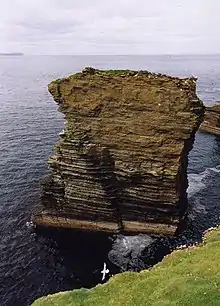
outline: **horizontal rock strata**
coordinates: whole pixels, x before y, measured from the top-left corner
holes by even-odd
[[[204,132],[209,133],[216,135],[220,135],[220,103],[210,107],[206,107],[204,120],[200,127],[200,130]]]
[[[82,72],[63,79],[56,80],[49,85],[49,90],[66,119],[65,129],[60,133],[61,139],[55,147],[55,154],[48,160],[52,175],[42,184],[43,192],[42,201],[44,208],[43,212],[35,216],[35,224],[43,226],[67,227],[73,228],[114,232],[123,231],[173,235],[181,222],[187,210],[187,172],[188,154],[192,147],[195,133],[203,119],[204,107],[196,95],[196,79],[192,78],[181,79],[142,71],[117,70],[113,71],[103,71],[87,68]]]

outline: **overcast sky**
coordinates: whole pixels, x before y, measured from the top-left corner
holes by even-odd
[[[220,53],[220,0],[214,0],[107,0],[1,0],[0,17],[0,52],[10,52],[19,51],[29,54],[187,54],[201,54]]]

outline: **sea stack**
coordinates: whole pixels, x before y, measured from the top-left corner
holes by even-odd
[[[215,105],[210,107],[206,107],[204,120],[200,127],[200,130],[203,132],[210,133],[216,135],[220,135],[220,101],[219,103]]]
[[[93,231],[140,233],[174,235],[178,230],[187,211],[187,190],[188,184],[187,175],[188,153],[192,148],[195,134],[203,119],[204,111],[204,106],[196,94],[196,78],[181,79],[164,75],[151,73],[147,71],[113,70],[103,71],[90,68],[86,68],[81,72],[63,79],[59,79],[49,84],[49,90],[66,120],[64,131],[60,134],[61,140],[56,144],[54,155],[50,157],[48,164],[52,174],[42,184],[42,199],[43,209],[41,213],[35,215],[34,221],[37,226],[70,228]]]

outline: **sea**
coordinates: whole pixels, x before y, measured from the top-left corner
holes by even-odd
[[[188,172],[189,185],[188,194],[190,207],[188,219],[188,227],[178,238],[152,237],[145,235],[130,236],[84,233],[65,230],[53,230],[35,231],[30,221],[32,215],[40,206],[40,182],[48,174],[47,159],[52,154],[54,145],[59,139],[58,135],[64,125],[64,116],[58,112],[56,104],[48,92],[47,87],[48,83],[55,79],[65,77],[81,70],[87,66],[103,69],[138,69],[169,74],[175,76],[184,77],[197,76],[197,94],[207,107],[220,101],[220,55],[166,56],[35,56],[0,56],[0,306],[29,306],[36,298],[52,293],[84,287],[90,288],[103,281],[101,271],[105,262],[110,271],[108,277],[118,272],[127,270],[138,271],[153,265],[177,247],[194,244],[201,241],[203,232],[209,228],[219,224],[220,212],[220,137],[197,132],[193,149],[190,154]]]

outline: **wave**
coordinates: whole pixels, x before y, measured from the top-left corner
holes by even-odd
[[[202,172],[198,174],[192,173],[188,174],[188,178],[189,186],[187,190],[189,198],[203,189],[207,186],[206,181],[207,178],[214,173],[220,173],[220,165],[219,165],[215,167],[206,168],[205,171]]]

